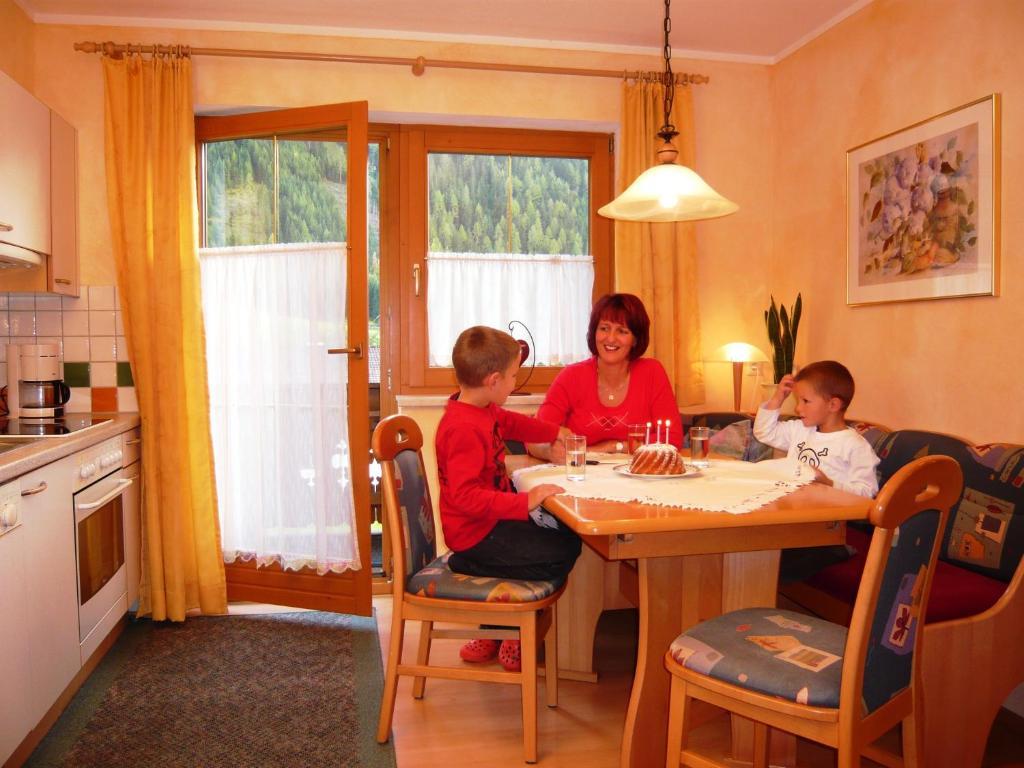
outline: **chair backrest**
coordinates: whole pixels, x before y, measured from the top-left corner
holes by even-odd
[[[913,458],[925,455],[947,455],[959,462],[964,475],[964,492],[952,513],[945,529],[939,557],[947,562],[1005,582],[1012,580],[1024,553],[1024,446],[1004,443],[975,445],[958,437],[918,430],[897,430],[886,436],[875,448],[880,460],[878,469],[882,483]]]
[[[416,422],[408,416],[397,414],[385,418],[377,424],[372,437],[372,450],[382,469],[382,495],[386,510],[392,560],[392,576],[396,593],[404,589],[408,578],[437,558],[436,537],[431,499],[422,455],[423,435]]]
[[[869,516],[875,527],[853,613],[846,647],[841,692],[841,708],[853,707],[855,712],[872,713],[915,680],[914,668],[923,633],[917,630],[923,620],[942,531],[951,509],[961,494],[963,477],[959,464],[947,456],[928,456],[911,462],[896,472],[880,491]]]

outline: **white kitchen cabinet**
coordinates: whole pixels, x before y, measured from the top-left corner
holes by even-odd
[[[26,532],[23,525],[0,534],[0,766],[4,763],[21,742],[26,734],[36,723],[25,704],[30,699],[32,688],[29,667],[24,661],[29,658],[30,648],[29,614],[25,570]]]
[[[46,279],[46,291],[71,296],[79,296],[78,209],[78,169],[77,132],[73,126],[56,113],[51,111],[51,250]]]
[[[50,207],[50,109],[5,73],[0,72],[0,251],[25,255],[23,248],[45,255],[51,252]]]
[[[72,484],[76,465],[73,455],[20,477],[22,527],[24,531],[26,592],[31,610],[27,621],[28,633],[31,642],[29,667],[32,681],[32,694],[28,702],[33,726],[38,723],[80,670],[77,582]]]

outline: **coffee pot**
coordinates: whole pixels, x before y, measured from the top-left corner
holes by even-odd
[[[50,419],[64,415],[64,406],[70,398],[70,389],[63,381],[60,374],[60,361],[58,344],[7,344],[7,404],[9,417],[27,419]]]

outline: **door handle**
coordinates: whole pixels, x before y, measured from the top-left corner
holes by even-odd
[[[414,285],[414,294],[417,298],[420,294],[420,264],[414,264],[412,268],[413,279]]]
[[[330,348],[327,350],[327,354],[335,355],[338,354],[345,354],[354,356],[357,360],[363,358],[362,345],[357,345],[353,347],[337,348]]]

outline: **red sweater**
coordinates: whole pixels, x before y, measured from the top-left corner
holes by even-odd
[[[568,427],[574,434],[586,436],[588,445],[607,440],[625,441],[628,424],[651,422],[650,441],[654,443],[658,419],[671,421],[669,440],[665,440],[663,432],[662,442],[669,442],[677,447],[681,446],[680,412],[667,375],[661,363],[651,358],[638,358],[630,363],[630,377],[626,397],[618,406],[607,407],[600,401],[598,393],[596,357],[564,367],[550,387],[537,414],[539,419]]]
[[[504,438],[536,443],[551,442],[558,436],[558,426],[495,406],[481,407],[460,402],[453,394],[438,427],[435,442],[440,492],[439,509],[445,541],[452,550],[461,551],[471,548],[485,537],[500,519],[527,520],[529,511],[526,494],[517,494],[508,476],[504,461]]]

